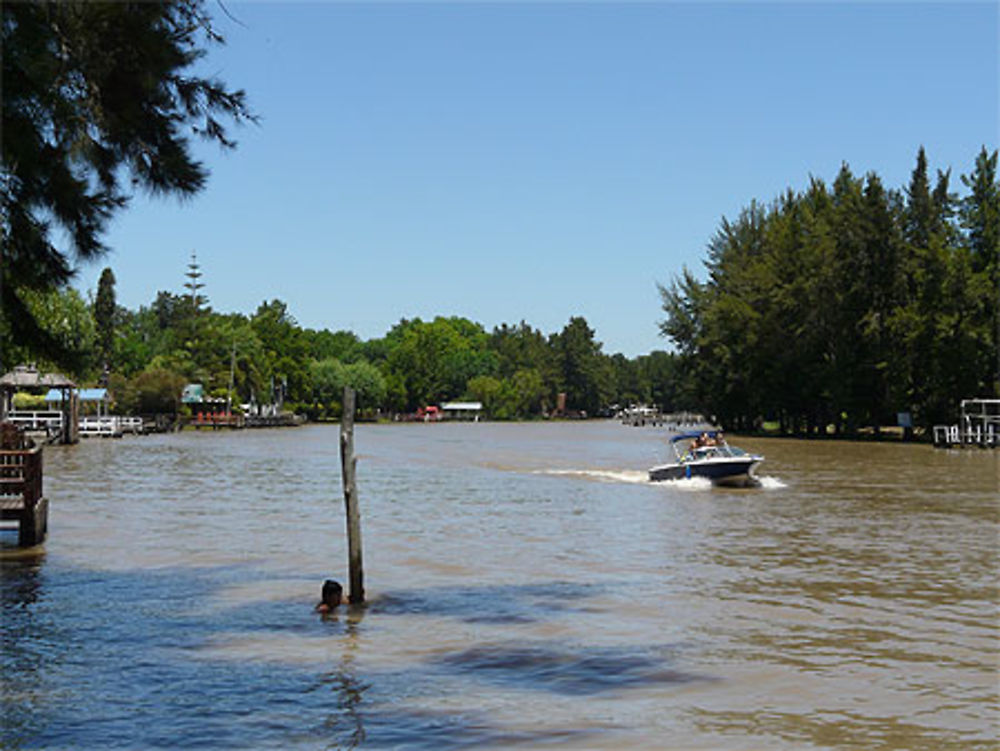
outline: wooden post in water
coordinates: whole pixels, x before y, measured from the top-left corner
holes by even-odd
[[[343,397],[343,409],[340,434],[340,447],[343,484],[346,512],[349,562],[349,590],[348,601],[352,604],[364,603],[363,572],[361,542],[361,532],[356,481],[356,461],[353,442],[355,403],[356,395],[352,388],[345,386]]]

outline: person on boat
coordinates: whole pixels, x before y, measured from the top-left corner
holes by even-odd
[[[704,446],[707,438],[707,434],[703,432],[694,439],[689,446],[687,452],[681,461],[690,461],[696,457],[696,451]]]
[[[315,607],[316,612],[323,614],[329,613],[336,609],[339,605],[347,603],[347,599],[344,597],[342,585],[337,581],[328,579],[324,582],[321,595],[321,601]]]
[[[707,432],[703,432],[691,443],[691,450],[693,450],[713,445],[712,440]]]

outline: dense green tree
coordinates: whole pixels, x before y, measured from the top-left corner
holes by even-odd
[[[98,362],[103,374],[101,378],[105,380],[113,364],[115,342],[115,329],[117,309],[115,293],[115,278],[111,268],[105,268],[100,277],[95,301],[93,314],[97,332],[97,346]]]
[[[193,157],[188,137],[191,133],[229,148],[233,145],[220,118],[240,122],[252,119],[242,91],[231,91],[220,82],[193,74],[191,69],[210,43],[222,42],[200,0],[166,0],[136,3],[69,2],[8,2],[2,4],[3,84],[0,161],[0,190],[2,263],[0,267],[0,326],[13,344],[62,363],[76,356],[61,348],[62,339],[44,326],[30,303],[30,294],[47,293],[67,285],[79,264],[98,258],[107,250],[100,236],[113,215],[127,205],[131,188],[158,194],[193,195],[204,186],[208,170]]]
[[[549,337],[558,366],[560,390],[567,394],[567,410],[582,411],[595,416],[608,403],[613,392],[613,374],[602,358],[601,344],[594,339],[595,333],[583,317],[576,316],[571,318],[562,331]]]
[[[386,399],[388,392],[387,382],[380,370],[372,364],[362,360],[349,363],[345,366],[346,385],[354,389],[357,395],[357,405],[359,410],[366,412],[379,409]]]
[[[482,403],[486,415],[494,419],[510,419],[513,415],[512,405],[508,404],[504,398],[504,383],[497,377],[486,375],[474,376],[468,381],[466,395]]]
[[[309,400],[311,393],[308,365],[307,343],[304,335],[283,301],[275,299],[261,304],[249,322],[263,349],[263,376],[268,382],[287,387],[287,397],[294,402]]]
[[[152,366],[136,376],[127,392],[134,401],[126,411],[146,414],[165,413],[174,413],[178,410],[180,397],[185,381],[184,377],[174,371],[160,367]]]
[[[906,378],[904,364],[897,355],[900,346],[892,337],[893,311],[902,303],[905,291],[903,281],[903,245],[901,228],[892,207],[892,201],[877,175],[870,173],[866,175],[860,224],[863,228],[863,244],[862,277],[858,280],[861,302],[857,312],[860,318],[860,334],[865,344],[864,371],[855,383],[861,394],[856,394],[856,408],[860,410],[859,424],[870,423],[876,431],[892,418],[892,405],[904,404],[904,386]]]
[[[5,367],[11,367],[20,363],[33,362],[42,370],[64,370],[67,375],[78,380],[86,380],[94,375],[96,363],[94,358],[97,335],[90,307],[77,291],[71,288],[66,290],[43,292],[28,289],[22,292],[21,303],[36,322],[44,328],[56,349],[58,357],[51,359],[41,355],[35,347],[18,340],[4,322],[0,320],[0,347]]]
[[[694,409],[696,405],[691,385],[687,380],[680,364],[680,358],[674,353],[658,350],[645,355],[641,355],[635,360],[644,388],[648,388],[648,403],[655,405],[665,412],[674,412]]]
[[[346,379],[345,366],[339,359],[328,357],[320,360],[313,360],[310,367],[314,401],[326,406],[341,401],[343,390]]]
[[[974,175],[962,179],[976,196],[960,200],[950,191],[950,171],[940,171],[932,188],[925,151],[921,148],[905,192],[886,191],[874,173],[858,180],[844,164],[831,188],[814,178],[802,193],[787,192],[765,210],[754,202],[734,220],[724,220],[708,246],[707,279],[699,282],[687,269],[660,290],[665,315],[660,331],[677,346],[673,384],[706,411],[730,427],[751,427],[763,420],[775,420],[788,432],[854,431],[864,425],[878,430],[901,412],[910,412],[923,429],[951,418],[961,398],[981,392],[995,366],[995,285],[989,284],[984,270],[997,253],[972,241],[972,226],[982,227],[997,197],[995,167],[984,149]],[[978,229],[976,237],[999,236],[1000,229]]]
[[[540,370],[533,368],[526,368],[517,371],[508,379],[504,379],[510,386],[510,396],[512,403],[511,413],[513,417],[524,418],[538,416],[544,413],[548,407],[551,390],[546,386],[543,374]]]
[[[970,325],[977,328],[983,371],[992,373],[991,383],[983,383],[983,393],[988,393],[991,384],[994,396],[1000,397],[1000,182],[997,169],[998,153],[995,149],[991,155],[984,146],[976,158],[974,169],[969,175],[963,175],[961,181],[969,190],[969,194],[961,201],[959,212],[961,226],[965,233],[965,245],[970,255],[973,291],[970,296],[973,302],[973,320]]]
[[[302,332],[307,344],[309,356],[317,360],[335,358],[343,362],[348,363],[363,359],[362,342],[355,333],[348,331],[341,331],[331,332],[325,329],[318,331],[307,329]]]
[[[621,406],[639,403],[649,403],[651,399],[651,389],[643,377],[641,369],[637,360],[630,360],[620,353],[611,356],[610,363],[614,376],[614,392],[613,401]]]
[[[336,405],[340,408],[344,388],[349,386],[356,391],[358,408],[362,411],[372,411],[380,408],[385,402],[388,391],[386,380],[379,369],[366,361],[359,361],[345,364],[335,358],[330,357],[319,360],[314,360],[311,365],[311,377],[315,400],[323,406],[323,411],[329,414],[331,405]]]
[[[465,319],[437,317],[431,322],[424,322],[419,319],[401,321],[385,336],[389,351],[384,366],[387,377],[392,374],[405,389],[405,408],[411,411],[420,406],[438,403],[465,393],[467,383],[476,376],[496,374],[498,357],[487,349],[487,335],[481,326]]]

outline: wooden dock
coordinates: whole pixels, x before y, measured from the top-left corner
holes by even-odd
[[[690,426],[705,424],[705,419],[702,415],[688,412],[663,413],[653,407],[636,406],[620,411],[617,416],[623,425],[634,427],[666,427],[673,430],[680,430]]]
[[[80,437],[103,437],[120,438],[126,433],[140,435],[145,432],[144,423],[142,417],[127,417],[111,415],[95,416],[81,417],[79,431]]]
[[[19,527],[19,546],[39,545],[44,539],[47,531],[48,500],[43,496],[42,445],[19,449],[0,449],[0,519],[6,521],[17,520]]]
[[[1000,399],[965,399],[960,403],[960,420],[958,424],[934,426],[932,435],[934,446],[942,448],[965,447],[1000,448]]]
[[[191,417],[182,418],[182,426],[197,429],[203,428],[213,430],[276,427],[294,427],[304,424],[304,418],[290,413],[284,413],[269,415],[250,415],[222,413],[217,414],[207,413],[199,413]]]

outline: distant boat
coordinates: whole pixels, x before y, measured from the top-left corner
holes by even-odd
[[[672,461],[652,467],[649,471],[649,479],[654,482],[699,477],[709,479],[713,484],[742,487],[758,485],[754,470],[764,460],[763,456],[751,454],[730,445],[722,438],[720,430],[682,433],[672,436],[669,444],[673,457]],[[685,442],[692,442],[686,447]]]

